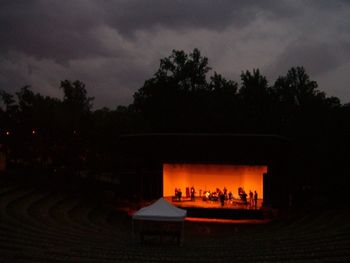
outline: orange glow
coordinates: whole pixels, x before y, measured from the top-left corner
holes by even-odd
[[[263,174],[267,172],[267,166],[228,165],[210,164],[163,164],[163,196],[174,196],[175,188],[180,188],[182,191],[182,196],[186,196],[186,187],[194,187],[196,192],[196,196],[204,195],[204,191],[209,191],[214,192],[218,188],[222,190],[226,188],[228,192],[232,192],[234,198],[238,198],[238,188],[242,186],[248,195],[250,190],[253,192],[257,191],[259,199],[263,198]]]
[[[186,217],[186,219],[185,220],[189,222],[199,222],[210,223],[237,224],[263,224],[271,222],[271,220],[269,219],[224,219],[206,218],[202,218]]]

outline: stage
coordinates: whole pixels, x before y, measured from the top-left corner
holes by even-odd
[[[195,197],[195,200],[185,197],[181,199],[181,201],[176,200],[174,197],[164,197],[166,200],[175,206],[187,210],[187,216],[190,217],[209,218],[232,219],[264,219],[264,212],[260,209],[262,205],[262,200],[258,198],[258,204],[256,209],[252,206],[248,204],[244,204],[241,199],[225,200],[223,207],[219,201],[204,200],[200,197]]]

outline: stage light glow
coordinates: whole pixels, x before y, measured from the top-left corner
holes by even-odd
[[[175,188],[180,188],[184,197],[186,194],[186,188],[194,187],[196,192],[196,196],[204,195],[204,191],[214,191],[218,188],[222,191],[225,187],[228,193],[230,190],[235,198],[238,198],[238,188],[242,186],[248,195],[250,190],[253,192],[256,190],[259,196],[259,199],[263,198],[263,174],[267,172],[267,166],[263,165],[251,165],[232,165],[210,164],[163,164],[163,196],[165,197],[174,196]]]

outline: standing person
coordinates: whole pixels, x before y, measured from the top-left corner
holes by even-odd
[[[178,190],[179,189],[175,188],[175,199],[178,200],[179,198],[178,194]]]
[[[182,193],[181,188],[178,188],[178,197],[179,201],[181,201],[182,195]]]
[[[257,209],[258,195],[258,194],[255,189],[254,194],[254,203],[255,209]]]
[[[195,189],[192,185],[191,190],[191,201],[195,201]]]
[[[190,191],[189,187],[186,187],[186,198],[189,198],[190,196]]]
[[[254,206],[254,195],[252,191],[250,189],[249,194],[249,204],[251,208]]]
[[[220,191],[219,193],[219,197],[221,204],[221,206],[224,206],[225,198],[225,197],[224,193]]]
[[[232,201],[233,197],[233,195],[231,191],[230,191],[228,195],[229,200]]]
[[[238,195],[241,197],[243,190],[242,186],[241,188],[240,186],[238,189]]]

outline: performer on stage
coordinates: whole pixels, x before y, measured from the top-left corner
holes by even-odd
[[[254,194],[254,204],[256,210],[257,208],[258,198],[258,194],[255,189]]]
[[[195,189],[192,185],[191,190],[191,201],[195,201]]]

